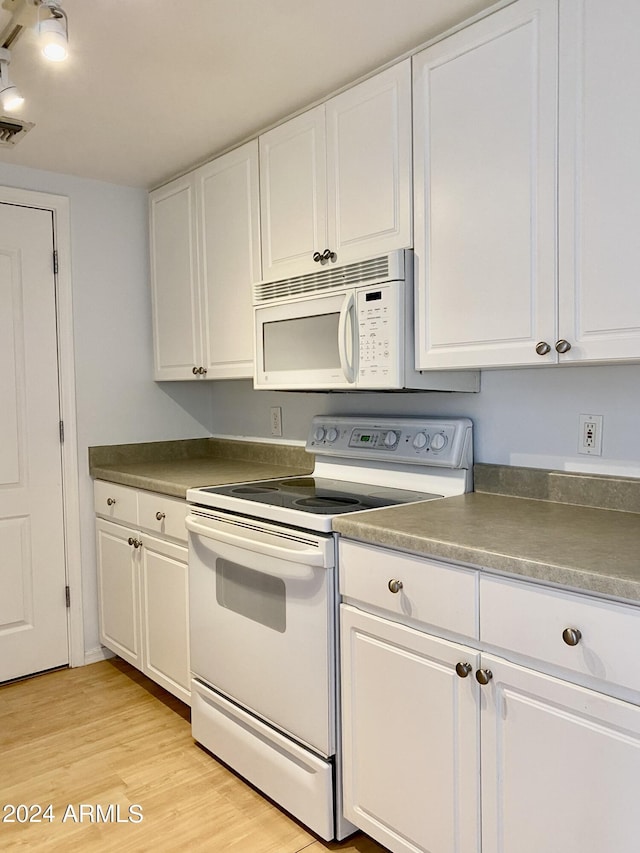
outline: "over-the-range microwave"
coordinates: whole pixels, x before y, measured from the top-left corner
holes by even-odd
[[[253,384],[256,389],[289,390],[394,390],[479,391],[479,373],[475,371],[416,371],[414,344],[413,252],[401,250],[340,267],[331,265],[308,274],[279,281],[263,281],[254,286],[255,367]]]

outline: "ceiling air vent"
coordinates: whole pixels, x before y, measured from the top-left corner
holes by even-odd
[[[34,123],[24,121],[12,117],[0,116],[0,147],[6,147],[15,146],[24,136],[28,132],[34,127]]]

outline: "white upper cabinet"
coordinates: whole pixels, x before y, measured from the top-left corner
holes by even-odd
[[[260,169],[263,276],[271,280],[318,270],[322,264],[336,262],[341,264],[411,245],[411,80],[409,60],[405,60],[309,111],[260,136]],[[324,252],[331,259],[319,259]]]
[[[253,375],[253,350],[251,285],[261,277],[259,232],[258,146],[254,140],[150,194],[151,271],[154,339],[154,379],[159,380],[248,378]]]
[[[406,60],[335,97],[326,104],[328,231],[329,246],[341,264],[412,245],[411,88],[410,60]]]
[[[197,264],[196,219],[195,189],[191,176],[185,176],[150,194],[150,237],[155,379],[171,380],[193,378],[192,369],[200,364],[201,339],[200,335],[198,270]]]
[[[254,140],[200,168],[195,174],[200,236],[203,349],[203,359],[208,378],[244,378],[253,376],[253,321],[251,284],[261,279],[258,180],[258,144]]]
[[[326,162],[324,120],[324,106],[319,106],[273,129],[260,137],[260,191],[263,270],[265,278],[275,279],[306,270],[314,265],[312,258],[315,251],[323,252],[327,245],[326,200]]]
[[[557,101],[557,0],[519,0],[422,51],[414,57],[414,134],[417,369],[493,366],[553,362],[557,357],[553,348],[539,356],[537,342],[556,341],[556,248],[555,244]]]
[[[638,86],[640,79],[640,5],[634,0],[574,0],[560,4],[560,199],[559,334],[570,342],[571,348],[560,360],[640,359],[640,287],[637,280],[640,267],[640,112],[638,108]]]

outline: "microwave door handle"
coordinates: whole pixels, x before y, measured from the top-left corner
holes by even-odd
[[[355,317],[355,297],[354,292],[350,292],[345,300],[340,313],[338,332],[338,346],[341,368],[347,381],[352,384],[355,379],[355,366],[356,350],[354,329]],[[351,353],[351,361],[349,361],[347,349],[350,339],[352,344]],[[351,323],[349,327],[350,314],[351,316]]]

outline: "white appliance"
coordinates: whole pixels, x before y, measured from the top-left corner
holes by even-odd
[[[192,683],[192,733],[196,740],[324,839],[342,839],[356,829],[342,815],[339,718],[337,626],[338,600],[336,535],[331,532],[333,518],[339,514],[464,493],[472,488],[472,425],[468,419],[383,419],[314,417],[306,447],[317,456],[313,475],[188,490],[190,615]]]
[[[477,371],[433,371],[419,372],[414,369],[415,359],[413,296],[413,252],[403,250],[340,267],[330,265],[319,271],[275,282],[261,282],[254,286],[255,367],[254,387],[259,389],[350,390],[391,390],[412,389],[454,391],[479,391],[479,375]]]

